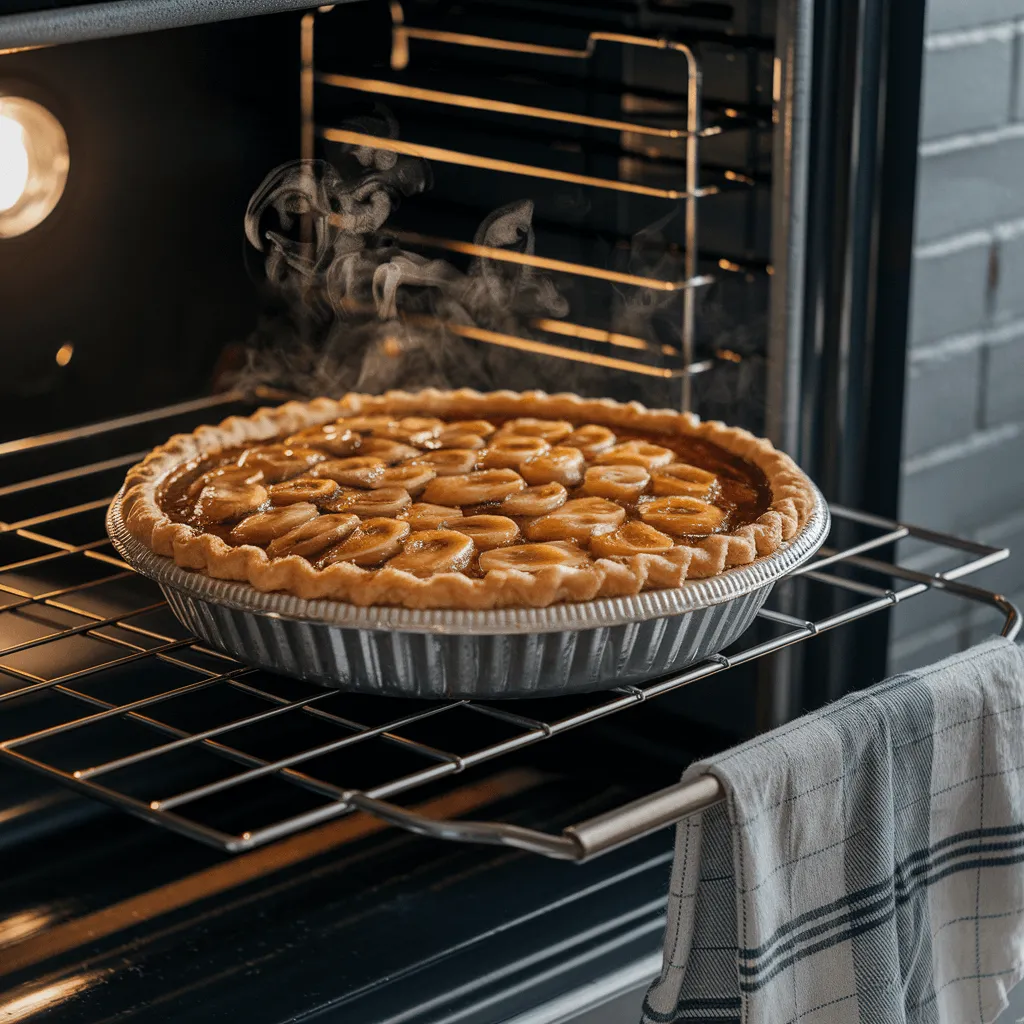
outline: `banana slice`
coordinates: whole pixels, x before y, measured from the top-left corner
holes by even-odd
[[[461,432],[473,434],[486,438],[495,432],[496,428],[490,421],[482,419],[476,420],[467,420],[453,421],[447,424],[446,431]]]
[[[271,509],[248,516],[236,525],[229,534],[231,540],[239,544],[264,545],[317,517],[318,513],[316,507],[309,503],[296,503]]]
[[[344,457],[354,454],[360,446],[362,439],[358,433],[332,424],[310,427],[286,438],[285,443],[289,445],[308,446],[330,454],[335,457]]]
[[[443,529],[412,533],[405,542],[402,553],[389,560],[388,566],[419,576],[430,576],[436,573],[457,572],[467,567],[475,551],[472,541],[461,533]]]
[[[331,460],[317,464],[310,473],[315,477],[326,478],[348,487],[359,487],[370,488],[376,486],[388,465],[383,460],[372,456],[357,456],[351,458]]]
[[[671,549],[674,545],[672,539],[646,523],[638,521],[631,521],[625,523],[615,531],[592,538],[589,548],[592,554],[599,557],[625,556],[644,553],[657,553]]]
[[[371,485],[374,489],[384,487],[402,487],[412,495],[418,495],[437,474],[432,467],[425,465],[418,465],[408,464],[406,465],[389,467],[381,475],[378,481]]]
[[[512,469],[492,469],[468,474],[437,477],[428,484],[423,494],[424,501],[448,505],[474,505],[500,501],[526,487],[523,479]]]
[[[362,434],[368,434],[375,431],[382,430],[397,426],[397,422],[393,417],[386,415],[364,415],[342,418],[335,422],[338,427]]]
[[[435,418],[417,417],[406,417],[401,419],[396,423],[372,430],[373,437],[388,439],[411,445],[422,446],[428,445],[435,440],[440,432],[444,429],[445,425],[441,420]]]
[[[591,467],[586,471],[583,489],[587,494],[608,498],[627,503],[635,502],[647,487],[651,479],[646,469],[638,465],[609,465]]]
[[[373,566],[393,557],[401,551],[403,542],[412,530],[407,522],[386,518],[372,518],[364,521],[340,544],[327,551],[316,563],[319,569],[341,562],[350,562],[362,566]]]
[[[539,515],[554,511],[566,502],[568,495],[566,489],[559,483],[554,482],[526,488],[504,499],[500,510],[507,515],[522,515],[526,516]]]
[[[428,433],[432,436],[436,436],[448,425],[442,420],[435,417],[403,417],[399,422],[399,427],[410,432],[421,433]]]
[[[616,436],[608,427],[592,424],[588,424],[578,428],[563,440],[563,444],[579,449],[587,458],[591,458],[612,448],[616,442]]]
[[[389,464],[395,464],[410,459],[418,457],[421,453],[419,449],[398,441],[382,438],[375,437],[362,440],[360,455],[376,457]]]
[[[295,478],[291,480],[272,485],[269,489],[270,499],[273,505],[280,506],[303,502],[316,503],[324,501],[332,497],[338,491],[338,484],[332,479],[320,479],[308,476]]]
[[[643,503],[640,507],[640,515],[643,521],[674,536],[701,536],[714,534],[724,521],[724,511],[713,505],[695,498],[684,496],[670,496],[656,499]]]
[[[669,464],[676,456],[670,449],[645,441],[633,440],[615,446],[597,456],[593,461],[600,464],[641,465],[648,470]]]
[[[279,444],[250,449],[243,454],[239,464],[248,468],[262,470],[266,481],[274,483],[304,474],[311,466],[326,459],[323,453],[306,446]]]
[[[360,523],[358,516],[347,514],[329,514],[319,516],[272,540],[267,547],[268,554],[273,557],[281,557],[296,555],[307,559],[311,559],[344,540]]]
[[[527,482],[532,485],[538,485],[555,482],[559,483],[566,487],[576,487],[584,478],[585,458],[578,449],[565,446],[558,446],[522,464],[520,471]]]
[[[547,452],[551,446],[543,438],[500,434],[492,440],[486,451],[481,454],[481,465],[490,469],[516,468],[526,461]]]
[[[625,510],[614,502],[598,497],[589,497],[569,500],[557,511],[541,516],[527,527],[527,535],[532,541],[566,540],[584,542],[597,535],[613,532],[625,519]]]
[[[411,504],[411,497],[404,488],[391,486],[369,491],[359,490],[343,490],[337,495],[324,503],[323,507],[332,512],[347,513],[368,517],[394,516]]]
[[[189,498],[196,497],[205,487],[214,486],[223,489],[228,489],[263,482],[263,470],[246,467],[240,467],[233,463],[226,466],[222,466],[211,470],[198,477],[189,487],[186,493]]]
[[[482,552],[478,561],[482,572],[508,570],[516,570],[524,572],[537,572],[554,566],[581,567],[590,563],[588,556],[573,544],[555,542],[551,543],[524,544]]]
[[[683,495],[706,500],[716,491],[717,479],[715,474],[684,463],[677,463],[665,467],[652,474],[652,490],[655,495]]]
[[[531,436],[541,438],[552,444],[557,443],[570,434],[573,429],[572,423],[565,421],[546,420],[526,417],[512,420],[504,424],[499,431],[500,435],[509,434],[523,436]]]
[[[433,470],[436,475],[441,476],[457,475],[471,472],[475,467],[477,460],[477,452],[467,448],[449,448],[425,453],[410,461],[409,466],[427,466]]]
[[[246,516],[263,506],[268,501],[268,490],[258,483],[230,486],[219,486],[215,484],[204,488],[200,491],[194,512],[195,516],[201,523],[222,523]]]
[[[478,450],[486,446],[486,442],[483,436],[467,431],[448,429],[439,434],[436,440],[437,448],[442,449],[463,449]]]
[[[476,515],[463,518],[450,524],[452,529],[470,538],[478,551],[484,551],[514,543],[520,536],[519,528],[514,521],[504,516],[494,515]]]
[[[411,505],[399,514],[399,518],[409,522],[414,531],[435,530],[445,529],[463,517],[462,509],[420,502]]]

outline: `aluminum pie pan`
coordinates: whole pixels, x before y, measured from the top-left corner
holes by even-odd
[[[243,662],[328,687],[391,696],[488,699],[560,695],[634,684],[678,671],[724,649],[750,625],[778,580],[812,557],[828,535],[830,520],[827,504],[815,488],[815,508],[801,532],[774,553],[707,579],[688,581],[678,588],[646,591],[636,595],[535,608],[510,608],[480,611],[357,606],[327,599],[308,600],[285,594],[260,592],[247,583],[219,580],[179,566],[170,558],[156,554],[127,531],[122,514],[123,491],[114,499],[107,513],[107,529],[117,551],[136,571],[158,582],[174,614],[192,633]]]

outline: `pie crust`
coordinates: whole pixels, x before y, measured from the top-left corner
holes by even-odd
[[[381,605],[415,608],[484,609],[507,607],[543,607],[559,602],[631,595],[646,589],[677,587],[687,579],[706,578],[770,554],[803,530],[817,502],[812,484],[789,457],[747,431],[682,413],[565,394],[425,390],[417,392],[392,391],[380,396],[350,394],[338,400],[324,398],[261,409],[249,417],[231,417],[216,426],[202,426],[190,434],[174,436],[127,473],[123,503],[125,524],[132,535],[156,553],[215,578],[245,582],[262,592],[286,592],[305,599],[332,599],[362,606]],[[500,557],[482,560],[476,575],[453,570],[417,575],[416,545],[408,546],[398,562],[414,571],[387,564],[367,569],[349,560],[318,567],[296,553],[276,557],[252,543],[230,544],[217,535],[172,519],[160,505],[161,490],[170,476],[190,462],[220,451],[267,442],[345,417],[383,414],[436,417],[448,421],[532,418],[611,427],[614,432],[707,440],[763,472],[769,492],[767,508],[753,521],[724,532],[676,540],[671,548],[632,554],[615,554],[616,546],[607,541],[586,553],[570,540],[555,542],[566,558],[524,571]],[[608,486],[607,473],[594,476],[595,487]],[[631,475],[610,482],[629,487]],[[588,466],[601,465],[588,456]],[[498,547],[495,553],[516,549]]]

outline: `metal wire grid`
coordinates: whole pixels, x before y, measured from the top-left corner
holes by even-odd
[[[102,519],[123,467],[138,456],[132,452],[0,487],[0,511],[12,499],[32,501],[42,509],[0,525],[0,756],[132,813],[230,852],[247,849],[402,793],[501,757],[938,588],[996,607],[1005,615],[1004,633],[1017,630],[1014,608],[998,596],[956,581],[1007,556],[1007,551],[835,507],[833,516],[865,527],[872,535],[842,551],[823,549],[818,559],[793,575],[852,594],[856,602],[844,611],[811,621],[765,607],[759,618],[775,632],[772,638],[719,655],[667,679],[582,697],[499,704],[465,700],[431,703],[348,695],[264,673],[204,647],[171,618],[159,590],[111,554]],[[932,577],[870,556],[909,536],[964,553],[968,561]],[[0,446],[0,456],[53,447],[105,431],[123,447],[131,446],[120,421],[110,424]],[[845,573],[851,566],[879,578],[875,583]],[[238,398],[228,395],[192,407],[213,407]],[[149,424],[183,408],[148,413]],[[902,581],[896,590],[886,578]]]
[[[395,0],[390,5],[392,23],[391,76],[382,79],[322,70],[316,66],[315,27],[341,8],[327,7],[303,16],[301,44],[302,155],[312,159],[317,139],[424,158],[434,164],[468,167],[487,173],[506,174],[682,204],[685,221],[681,278],[665,279],[648,274],[627,273],[579,262],[485,246],[464,240],[397,231],[395,237],[409,246],[457,253],[554,272],[589,281],[681,295],[680,343],[678,348],[562,319],[543,319],[533,322],[528,338],[462,324],[445,324],[452,333],[478,342],[644,375],[680,381],[682,408],[691,407],[691,378],[712,369],[719,360],[738,361],[734,352],[716,352],[711,359],[695,359],[695,290],[713,282],[713,275],[698,273],[697,200],[726,191],[753,187],[754,179],[737,170],[718,171],[715,182],[701,185],[699,141],[728,131],[750,128],[753,122],[731,107],[725,107],[718,124],[703,124],[701,73],[694,50],[681,42],[617,32],[590,31],[578,49],[407,25],[401,5]],[[614,177],[575,173],[554,167],[511,161],[448,147],[391,139],[318,122],[315,100],[318,88],[413,102],[418,111],[431,108],[512,117],[520,124],[543,123],[619,133],[619,138],[640,140],[645,160],[669,158],[663,147],[681,144],[684,152],[681,179],[669,188],[647,184],[622,171]],[[483,96],[487,79],[471,78],[460,91],[423,87],[404,78],[420,43],[446,51],[467,51],[581,64],[592,60],[599,47],[618,47],[634,51],[659,50],[678,55],[685,85],[678,97],[681,112],[652,112],[609,118]],[[633,358],[573,347],[575,341],[633,352]],[[742,267],[727,260],[718,261],[724,271],[743,271]]]

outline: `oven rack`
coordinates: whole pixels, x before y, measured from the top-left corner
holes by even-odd
[[[865,536],[839,550],[826,549],[777,587],[814,587],[819,608],[842,592],[852,603],[830,614],[805,619],[778,609],[774,594],[757,618],[773,635],[750,643],[750,631],[727,651],[665,679],[574,698],[520,702],[453,701],[430,703],[342,694],[249,668],[187,636],[169,613],[157,585],[136,575],[112,551],[104,530],[104,513],[127,465],[139,458],[140,431],[162,432],[194,425],[207,413],[233,411],[245,397],[231,393],[77,429],[0,445],[0,465],[28,476],[0,490],[0,757],[123,810],[226,851],[243,851],[357,810],[433,837],[513,846],[561,859],[583,860],[657,829],[721,797],[714,779],[705,778],[668,788],[552,836],[506,823],[432,820],[392,804],[392,798],[520,750],[935,590],[990,607],[1003,615],[1002,634],[1015,637],[1021,624],[1016,608],[1000,595],[963,583],[961,578],[1006,558],[1008,551],[835,506],[832,517]],[[951,549],[966,559],[941,573],[926,574],[882,558],[898,541]],[[81,447],[101,440],[104,459],[81,462]],[[373,779],[356,784],[370,769]]]
[[[639,196],[681,205],[685,217],[678,277],[620,271],[575,260],[486,246],[462,239],[396,229],[395,238],[418,251],[460,254],[544,270],[587,282],[680,297],[679,345],[670,345],[565,319],[534,319],[520,335],[459,324],[442,324],[451,333],[476,342],[679,383],[681,408],[692,406],[691,379],[714,368],[721,360],[736,362],[740,357],[730,350],[712,352],[709,358],[697,359],[695,339],[696,291],[714,282],[714,275],[698,271],[698,200],[727,191],[752,189],[756,180],[742,170],[719,168],[713,182],[701,183],[700,140],[761,125],[757,118],[726,103],[712,125],[704,123],[701,68],[692,47],[668,38],[613,31],[583,32],[581,46],[560,46],[408,24],[399,0],[391,0],[390,76],[343,73],[319,68],[316,44],[318,25],[330,25],[344,5],[326,6],[303,16],[300,41],[301,153],[306,160],[314,157],[318,142],[363,146],[424,159],[433,164],[476,169],[476,173],[510,175],[534,181],[554,182],[631,197]],[[602,46],[634,51],[658,50],[678,55],[681,69],[679,94],[660,100],[660,109],[630,113],[625,107],[613,118],[487,96],[480,80],[465,82],[462,87],[436,88],[408,78],[417,46],[423,44],[443,50],[575,65],[591,61]],[[536,162],[512,161],[445,145],[434,145],[369,134],[320,120],[318,96],[342,90],[387,102],[401,99],[417,109],[497,116],[520,126],[541,125],[617,134],[618,174],[586,174]],[[630,160],[649,160],[677,170],[673,184],[648,184],[626,169]],[[714,262],[724,273],[749,273],[748,267],[722,257]],[[578,137],[563,140],[578,146]]]

